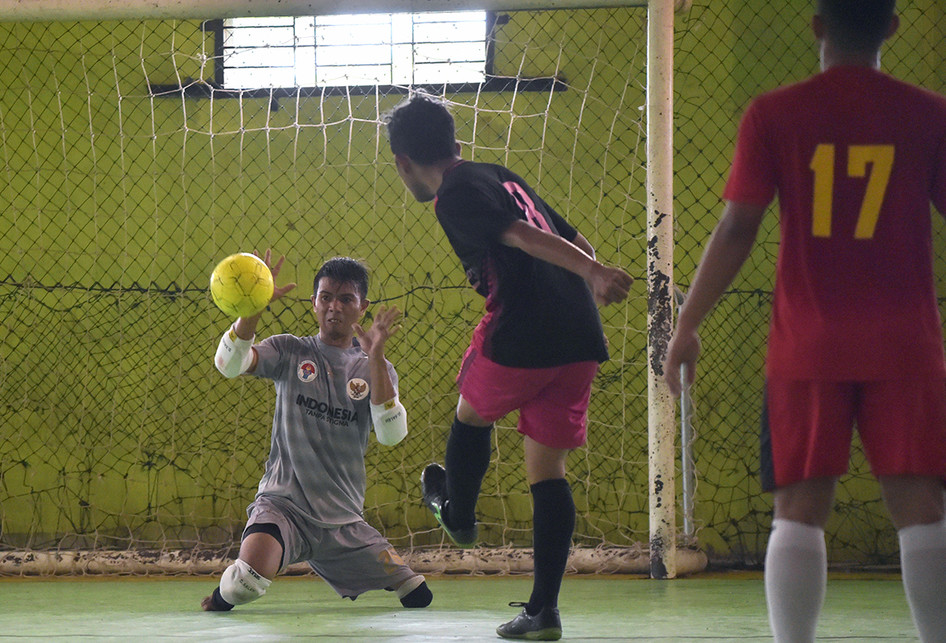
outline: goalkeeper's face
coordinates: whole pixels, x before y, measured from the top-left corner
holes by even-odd
[[[368,300],[361,297],[355,284],[350,282],[339,282],[324,276],[319,281],[317,292],[312,297],[313,308],[317,318],[321,338],[330,345],[350,344],[354,333],[353,325],[361,319],[368,305]]]

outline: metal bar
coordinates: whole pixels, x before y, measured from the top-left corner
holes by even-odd
[[[0,21],[94,21],[128,19],[196,19],[201,20],[236,17],[291,16],[367,13],[385,13],[478,10],[510,11],[520,10],[575,9],[646,6],[647,0],[351,0],[342,3],[334,0],[0,0]]]
[[[681,445],[681,468],[682,488],[681,492],[683,521],[683,535],[689,544],[695,536],[694,515],[695,487],[695,466],[693,458],[692,401],[690,388],[686,384],[688,376],[686,364],[681,364],[680,373],[681,390],[680,405]],[[678,312],[685,300],[685,296],[682,290],[674,285],[674,296]]]

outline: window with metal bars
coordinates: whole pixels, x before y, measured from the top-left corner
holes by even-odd
[[[445,12],[216,19],[204,22],[202,29],[213,36],[214,78],[196,82],[189,78],[179,85],[152,84],[150,88],[156,96],[218,97],[270,98],[276,110],[280,99],[293,96],[405,93],[413,88],[442,93],[489,91],[563,91],[566,87],[562,79],[549,77],[531,78],[495,75],[493,67],[495,30],[508,22],[510,16],[490,11]]]
[[[222,89],[237,89],[281,87],[344,87],[370,85],[413,85],[482,83],[486,79],[488,56],[488,17],[485,11],[341,15],[227,19],[222,21]]]

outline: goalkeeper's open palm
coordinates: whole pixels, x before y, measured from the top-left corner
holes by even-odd
[[[262,258],[264,262],[270,270],[272,275],[274,284],[285,260],[285,256],[281,255],[274,265],[272,262],[272,256],[271,249],[267,249]],[[296,287],[296,283],[293,282],[282,286],[274,286],[274,290],[270,302],[271,303],[279,299]],[[258,252],[254,251],[255,256],[259,256]]]
[[[398,308],[393,306],[389,308],[381,306],[378,310],[369,329],[365,329],[357,322],[353,326],[362,349],[369,355],[383,355],[384,347],[387,339],[396,333],[401,327],[399,322],[401,318],[401,313]]]

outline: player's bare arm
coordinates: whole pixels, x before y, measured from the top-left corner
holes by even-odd
[[[367,330],[358,323],[353,324],[353,328],[358,337],[359,343],[368,356],[371,385],[370,401],[372,422],[378,441],[387,446],[392,446],[402,440],[407,434],[407,420],[406,411],[400,402],[384,356],[386,341],[400,329],[401,312],[395,307],[388,308],[381,306],[375,315],[371,326]]]
[[[262,315],[262,311],[250,317],[240,317],[234,325],[234,331],[239,338],[247,340],[253,338],[259,321]],[[269,267],[273,277],[274,283],[284,263],[285,256],[281,255],[274,265],[272,262],[272,256],[271,249],[267,249],[262,257],[265,264]],[[293,282],[282,286],[275,286],[270,302],[271,303],[279,299],[296,287],[296,283]],[[259,256],[258,252],[254,251],[255,255]]]
[[[399,321],[401,317],[401,313],[398,308],[393,306],[389,308],[381,306],[376,313],[370,327],[366,329],[357,323],[353,325],[362,349],[369,357],[371,379],[371,401],[375,404],[381,404],[395,397],[396,391],[388,373],[385,361],[384,348],[388,339],[400,329]]]
[[[691,384],[695,376],[695,368],[700,352],[698,328],[732,282],[751,252],[766,208],[762,206],[733,202],[728,202],[721,218],[711,236],[677,321],[676,329],[668,347],[664,370],[667,385],[672,395],[679,396],[682,390],[678,375],[682,364],[687,365],[687,385]]]
[[[594,248],[590,243],[581,233],[576,231],[576,236],[571,242],[593,259],[596,259],[596,254]]]
[[[575,273],[584,278],[591,289],[596,301],[600,305],[607,305],[622,301],[627,298],[633,278],[621,269],[603,265],[594,259],[594,254],[558,236],[544,231],[523,221],[515,221],[502,233],[501,242],[505,245],[517,248],[536,258],[543,260]],[[590,250],[590,243],[580,237]]]
[[[219,370],[227,377],[233,377],[237,375],[253,373],[256,367],[258,358],[255,348],[250,345],[255,338],[256,330],[263,311],[251,316],[238,318],[222,339],[215,358],[215,362]],[[282,254],[273,265],[271,249],[267,249],[262,258],[272,275],[274,282],[278,275],[285,259]],[[282,286],[275,286],[273,292],[270,303],[279,299],[296,287],[296,283],[290,283]],[[260,255],[254,251],[255,256]]]

